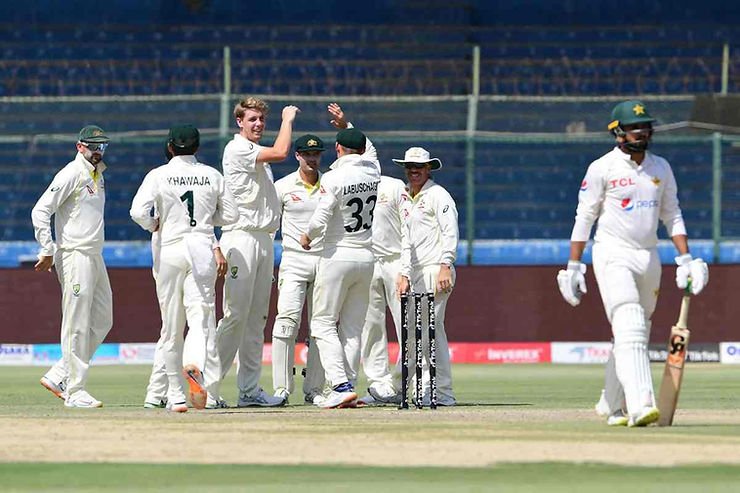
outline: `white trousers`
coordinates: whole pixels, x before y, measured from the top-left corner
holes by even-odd
[[[368,385],[379,384],[393,385],[393,377],[389,367],[388,344],[386,329],[386,306],[391,311],[398,340],[400,341],[400,301],[396,294],[396,283],[400,268],[400,255],[378,258],[375,264],[369,292],[369,304],[361,339],[361,353],[363,370],[368,379]]]
[[[651,320],[657,301],[661,272],[660,260],[656,249],[637,249],[619,248],[596,242],[593,247],[593,266],[606,314],[611,325],[614,339],[613,360],[606,366],[605,379],[605,397],[612,413],[626,406],[630,414],[637,414],[641,408],[654,402],[652,381],[649,371],[649,359],[647,353],[647,344],[650,337]],[[615,312],[620,315],[615,319]]]
[[[355,383],[360,361],[360,346],[362,329],[367,311],[369,287],[373,272],[373,261],[347,261],[321,258],[318,267],[313,299],[314,314],[310,324],[310,332],[318,347],[320,359],[330,386],[334,387],[345,382]]]
[[[69,396],[85,388],[90,360],[112,327],[112,293],[106,268],[101,254],[89,254],[74,250],[58,250],[55,256],[55,266],[62,293],[62,309],[61,342],[62,359],[56,362],[45,376],[56,383],[67,381],[67,391]]]
[[[282,255],[278,279],[278,291],[277,311],[272,334],[272,364],[273,386],[276,395],[284,393],[292,394],[294,389],[294,364],[296,339],[300,327],[304,302],[306,303],[308,319],[312,319],[312,299],[317,268],[321,255],[309,253],[304,254],[286,251]],[[318,350],[314,341],[309,344],[305,377],[302,391],[307,395],[316,395],[322,392],[324,384],[324,371],[317,354]]]
[[[157,292],[162,318],[162,326],[159,343],[167,380],[167,398],[170,403],[186,402],[185,387],[182,372],[183,363],[196,365],[203,372],[206,389],[212,392],[213,388],[208,388],[208,382],[216,382],[221,373],[221,365],[216,347],[215,298],[216,266],[212,251],[207,244],[200,255],[210,255],[210,259],[200,258],[196,261],[206,268],[199,271],[193,269],[193,260],[184,241],[161,247],[156,283]],[[183,338],[186,322],[191,332],[188,357],[183,357]]]
[[[435,303],[436,373],[438,400],[454,401],[455,397],[452,386],[452,380],[448,341],[446,336],[445,323],[446,306],[452,291],[444,293],[435,293]],[[435,292],[439,271],[440,265],[430,265],[425,267],[412,268],[412,277],[411,284],[413,292],[420,293]],[[422,387],[425,396],[429,393],[429,373],[428,368],[429,346],[428,321],[428,309],[426,299],[424,299],[421,306],[422,318],[422,340],[423,360]],[[415,343],[416,339],[414,331],[415,325],[414,302],[413,297],[409,297],[409,305],[408,309],[409,317],[408,353],[409,359],[409,389],[414,389],[411,384],[415,377],[414,364],[416,353]],[[396,372],[399,376],[395,388],[400,388],[401,359],[399,351],[399,359],[397,365]],[[453,287],[456,280],[456,270],[451,266]]]
[[[238,357],[237,384],[240,394],[253,395],[259,391],[259,383],[261,372],[264,341],[264,329],[268,314],[274,266],[273,240],[267,232],[235,230],[223,233],[219,246],[229,262],[229,271],[226,276],[224,286],[223,307],[224,315],[218,324],[217,337],[218,350],[222,364],[221,381],[226,376],[237,353]]]
[[[165,363],[164,346],[165,339],[162,335],[162,331],[160,328],[160,336],[157,342],[153,358],[152,370],[147,388],[145,402],[157,403],[161,400],[166,398],[168,393],[169,381],[166,371]],[[182,365],[195,364],[200,370],[206,351],[206,335],[203,331],[190,329],[186,332],[183,349]],[[217,359],[218,355],[215,346],[215,325],[214,323],[213,333],[210,339],[213,345],[213,354]],[[220,360],[218,360],[219,370],[215,378],[220,378]],[[204,366],[210,369],[216,365],[206,363]]]

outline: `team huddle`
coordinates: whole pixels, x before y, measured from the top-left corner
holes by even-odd
[[[293,123],[299,111],[296,106],[285,106],[278,135],[272,147],[260,145],[268,109],[264,101],[250,97],[236,104],[234,115],[239,131],[223,150],[222,173],[196,160],[200,139],[198,129],[187,124],[171,127],[165,147],[168,163],[149,172],[132,201],[131,218],[152,234],[153,273],[163,322],[144,406],[184,412],[190,408],[228,408],[221,384],[237,357],[237,407],[283,407],[296,392],[294,378],[295,345],[305,303],[309,321],[309,345],[301,398],[307,403],[326,408],[401,402],[412,379],[417,378],[416,405],[456,405],[444,322],[446,305],[456,281],[454,265],[458,240],[457,208],[450,194],[430,177],[443,163],[421,147],[409,147],[403,159],[392,160],[405,168],[407,183],[383,175],[373,142],[346,120],[342,108],[334,102],[327,107],[337,133],[334,148],[337,158],[325,173],[319,171],[325,143],[312,133],[298,137],[293,144],[298,169],[274,183],[270,163],[285,162],[291,148]],[[595,409],[612,426],[645,426],[659,420],[647,352],[651,317],[656,305],[661,269],[657,249],[657,223],[662,220],[678,252],[676,285],[696,296],[708,282],[708,264],[691,256],[673,174],[668,161],[648,151],[654,119],[640,101],[625,101],[614,107],[608,128],[616,140],[615,148],[591,164],[581,185],[568,265],[556,275],[562,298],[575,307],[586,292],[585,267],[581,260],[595,223],[593,266],[613,338],[602,397]],[[57,174],[32,211],[36,237],[41,246],[36,271],[55,269],[62,288],[62,358],[42,377],[41,384],[72,407],[102,407],[84,388],[90,359],[112,326],[112,294],[102,256],[105,152],[109,140],[101,128],[87,125],[79,134],[77,157]],[[388,306],[400,341],[402,295],[431,293],[430,312],[422,314],[422,324],[436,325],[436,359],[427,354],[416,377],[401,371],[401,360],[390,367],[384,318]],[[278,311],[272,331],[272,393],[259,387],[264,339],[273,272],[273,237],[281,229],[283,251],[278,276]],[[410,360],[430,345],[427,333],[408,331]],[[215,288],[217,276],[224,276],[223,318],[216,323]],[[361,367],[369,383],[367,395],[359,397],[355,389]],[[52,239],[50,220],[55,215],[56,240]],[[218,240],[213,231],[218,225],[224,231]]]
[[[441,168],[441,162],[422,148],[411,148],[396,163],[405,168],[409,184],[383,175],[373,143],[347,120],[341,107],[333,102],[327,109],[338,132],[334,146],[337,158],[324,175],[319,171],[324,142],[310,133],[294,140],[297,170],[274,183],[270,164],[285,161],[291,149],[293,123],[299,110],[294,105],[283,108],[280,130],[272,147],[260,145],[268,108],[264,101],[249,96],[236,105],[234,115],[239,131],[223,150],[223,174],[196,159],[201,136],[193,125],[172,126],[164,148],[169,162],[148,172],[132,202],[130,216],[152,235],[153,274],[163,322],[143,407],[181,411],[228,407],[220,385],[237,357],[237,407],[283,407],[294,392],[295,343],[305,302],[308,312],[310,340],[302,397],[305,402],[326,408],[400,402],[400,362],[389,368],[385,316],[386,305],[391,308],[397,332],[400,294],[435,291],[438,405],[455,405],[444,322],[445,306],[455,282],[454,262],[458,239],[457,210],[451,196],[431,179],[431,170]],[[42,247],[36,271],[56,270],[63,292],[62,359],[43,376],[40,383],[71,407],[102,407],[102,403],[84,389],[90,359],[112,326],[112,295],[102,256],[104,187],[102,158],[109,141],[101,127],[87,126],[80,132],[75,160],[58,173],[31,213],[36,235]],[[272,332],[273,393],[260,388],[264,335],[273,276],[273,237],[281,229],[283,253],[278,276],[278,312]],[[223,318],[216,324],[215,287],[217,276],[224,276]],[[355,389],[361,364],[369,383],[368,394],[360,398]],[[422,393],[412,396],[420,403],[431,399],[427,364]],[[50,220],[55,215],[56,241],[52,240]],[[216,226],[223,228],[220,240],[213,234]]]

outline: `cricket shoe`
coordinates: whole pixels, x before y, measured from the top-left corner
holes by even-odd
[[[607,417],[607,425],[616,427],[619,426],[627,426],[629,419],[625,412],[620,409]]]
[[[594,409],[598,416],[603,417],[609,417],[611,413],[610,414],[610,409],[605,395],[605,391],[606,390],[602,389],[600,399],[594,407]]]
[[[57,397],[63,400],[66,400],[66,387],[64,381],[57,384],[55,383],[45,376],[40,379],[40,384],[52,393]]]
[[[183,413],[188,411],[188,407],[186,402],[182,401],[184,402],[180,402],[172,404],[168,404],[167,406],[167,410],[172,412]]]
[[[159,399],[146,397],[143,407],[146,409],[163,409],[167,407],[167,398]]]
[[[395,390],[392,386],[385,385],[380,389],[371,385],[368,389],[368,394],[376,401],[375,404],[400,404],[401,400],[401,394]]]
[[[286,401],[283,397],[269,396],[261,387],[255,395],[247,395],[246,393],[240,392],[239,399],[237,405],[239,407],[279,407],[285,405]]]
[[[99,408],[103,406],[103,403],[93,397],[87,392],[82,390],[81,390],[76,392],[72,396],[68,396],[65,402],[65,407],[76,408]]]
[[[436,404],[441,407],[449,407],[456,406],[457,403],[455,397],[443,396],[438,396]],[[422,407],[431,407],[431,398],[427,395],[422,397]],[[414,398],[412,403],[416,404],[416,398]]]
[[[203,409],[206,407],[207,399],[207,392],[204,387],[203,376],[200,370],[194,365],[190,364],[183,367],[183,374],[189,386],[189,397],[193,407],[197,409]]]
[[[276,391],[273,397],[284,399],[284,403],[286,406],[289,402],[289,394],[287,390],[285,389],[281,389],[277,391]]]
[[[206,404],[205,409],[225,409],[230,408],[228,404],[220,395],[217,399],[213,399],[209,394]]]
[[[656,407],[650,406],[644,408],[638,415],[629,417],[628,427],[643,427],[658,421],[660,414],[659,410]]]
[[[334,388],[320,403],[316,404],[319,407],[327,409],[332,408],[338,408],[357,407],[356,401],[358,397],[356,393],[348,382],[343,383]]]

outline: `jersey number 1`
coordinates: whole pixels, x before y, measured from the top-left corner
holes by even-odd
[[[192,190],[185,192],[181,197],[180,195],[180,200],[186,203],[190,220],[190,226],[194,228],[197,224],[196,220],[193,218],[194,212],[194,195]]]

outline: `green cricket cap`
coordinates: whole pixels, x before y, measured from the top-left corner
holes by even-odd
[[[321,151],[321,152],[325,151],[324,143],[319,137],[312,134],[305,134],[296,139],[294,145],[296,153],[297,152]]]
[[[94,143],[108,143],[110,140],[103,130],[103,129],[98,126],[94,125],[87,125],[80,130],[78,138],[79,142]]]
[[[170,128],[168,136],[168,142],[178,149],[185,149],[193,147],[198,147],[200,142],[200,135],[198,130],[195,126],[188,124],[183,125],[177,125]]]
[[[361,131],[355,128],[348,128],[340,130],[337,134],[336,139],[337,143],[344,147],[355,150],[360,150],[365,148],[366,144],[366,137]]]

